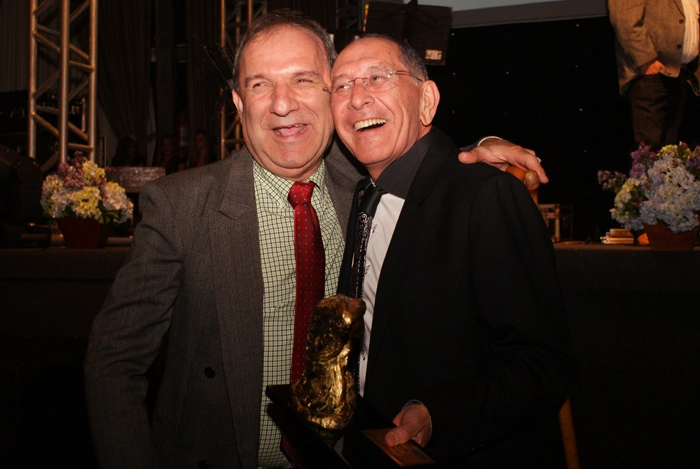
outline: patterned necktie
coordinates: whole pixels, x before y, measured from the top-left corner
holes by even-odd
[[[322,240],[320,226],[316,212],[311,204],[312,193],[315,186],[314,182],[295,182],[289,191],[288,199],[294,210],[294,241],[296,268],[296,294],[293,349],[290,373],[290,383],[300,378],[305,367],[306,349],[306,342],[309,318],[317,302],[323,298],[324,294],[325,270],[325,253]],[[298,468],[305,468],[305,463],[288,439],[287,435],[282,434],[281,449],[290,461]]]
[[[296,294],[293,351],[290,378],[292,383],[302,375],[305,366],[306,342],[309,318],[317,302],[323,298],[324,294],[325,268],[325,255],[319,222],[315,211],[311,204],[311,197],[315,184],[311,182],[295,182],[289,192],[288,199],[294,209],[294,240],[296,267]]]
[[[361,197],[356,224],[356,228],[354,245],[353,264],[350,280],[351,294],[356,298],[363,298],[363,284],[365,272],[365,262],[367,250],[367,245],[371,232],[373,218],[381,198],[385,191],[370,182]]]

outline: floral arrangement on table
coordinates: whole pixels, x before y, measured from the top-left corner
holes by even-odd
[[[681,141],[678,145],[666,145],[657,152],[652,152],[649,146],[640,145],[639,149],[632,153],[632,166],[628,175],[618,172],[598,171],[598,180],[604,189],[616,192],[614,206],[611,210],[612,217],[626,228],[632,230],[642,230],[644,225],[655,225],[659,222],[665,223],[674,234],[693,230],[699,223],[697,214],[700,210],[700,146],[692,150]]]
[[[120,224],[129,220],[133,214],[133,204],[126,195],[124,188],[117,183],[107,181],[105,170],[83,156],[79,151],[68,163],[60,163],[56,173],[47,176],[42,185],[42,191],[41,204],[47,217],[54,219],[72,216],[82,218],[96,220],[103,224],[115,223]]]

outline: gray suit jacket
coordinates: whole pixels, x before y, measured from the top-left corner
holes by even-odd
[[[93,438],[101,467],[195,467],[203,460],[211,467],[256,468],[258,450],[263,358],[262,316],[263,288],[251,155],[244,150],[226,160],[163,178],[143,188],[139,203],[143,218],[137,227],[128,259],[115,280],[111,292],[93,325],[85,366],[87,401]],[[328,186],[341,227],[345,229],[354,186],[360,176],[336,147],[326,158]],[[167,360],[153,418],[150,424],[144,402],[148,386],[146,372],[155,360],[166,332],[169,332]]]
[[[660,73],[677,78],[681,69],[681,56],[685,25],[685,17],[681,0],[608,0],[610,20],[616,34],[616,51],[620,92],[625,95],[632,81],[640,75],[639,66],[657,58],[666,68]],[[697,94],[697,79],[700,75],[698,70],[694,70],[696,79],[692,84]]]

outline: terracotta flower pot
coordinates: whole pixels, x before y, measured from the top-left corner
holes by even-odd
[[[57,219],[58,225],[63,235],[66,248],[83,249],[94,249],[100,247],[104,247],[109,231],[109,225],[105,225],[93,219],[87,219],[69,216]]]
[[[667,225],[658,221],[656,225],[648,225],[644,224],[644,230],[648,237],[651,250],[660,251],[692,251],[700,226],[695,227],[693,230],[680,233],[674,233],[669,229]]]

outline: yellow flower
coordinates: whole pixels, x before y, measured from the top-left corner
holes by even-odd
[[[99,189],[96,187],[84,187],[82,190],[72,193],[70,197],[71,203],[71,207],[78,217],[85,218],[93,218],[97,220],[101,220],[101,212],[99,208],[99,203],[101,199]]]
[[[83,163],[82,172],[82,177],[87,181],[96,181],[100,179],[105,178],[105,171],[92,161],[87,161]]]

